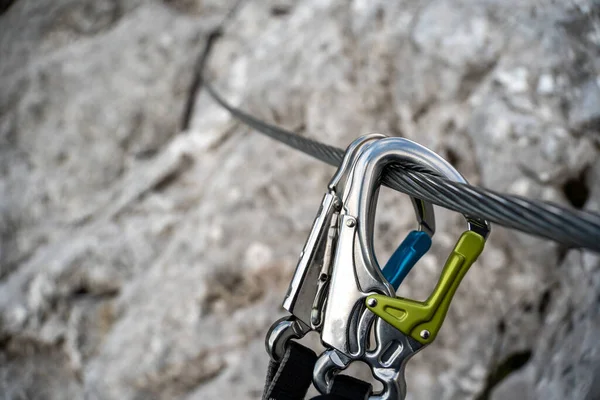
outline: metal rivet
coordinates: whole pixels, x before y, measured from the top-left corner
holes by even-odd
[[[346,225],[349,227],[354,227],[356,223],[357,222],[353,219],[349,219],[346,221]]]
[[[430,337],[430,332],[427,330],[423,330],[420,332],[420,336],[421,338],[426,340],[427,339]]]
[[[367,304],[369,307],[373,307],[377,306],[378,303],[376,299],[374,298],[368,298],[367,300]]]

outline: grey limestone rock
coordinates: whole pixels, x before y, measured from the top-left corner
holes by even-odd
[[[509,1],[339,1],[59,0],[15,0],[0,16],[0,392],[7,398],[167,399],[260,398],[268,359],[263,342],[268,326],[285,312],[279,306],[333,169],[248,130],[213,102],[194,76],[208,43],[207,74],[227,99],[258,117],[341,148],[361,134],[375,131],[419,141],[448,159],[474,184],[578,208],[600,211],[597,40],[600,8],[597,2]],[[410,399],[597,399],[600,355],[598,300],[600,291],[598,256],[495,226],[486,249],[459,289],[437,342],[411,360],[406,372]],[[434,246],[409,276],[399,294],[423,300],[433,287],[445,257],[464,228],[462,216],[440,209]],[[409,197],[383,189],[378,207],[375,247],[382,264],[414,224]],[[311,335],[306,342],[320,350],[319,339]],[[356,366],[356,374],[368,379],[366,371]]]

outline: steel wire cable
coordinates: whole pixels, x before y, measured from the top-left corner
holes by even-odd
[[[476,215],[481,215],[493,222],[528,233],[558,241],[572,247],[584,247],[595,248],[599,245],[597,237],[582,235],[586,228],[593,234],[594,226],[588,227],[584,224],[568,225],[571,218],[579,218],[562,212],[560,214],[548,213],[544,203],[541,207],[529,200],[520,203],[518,199],[512,199],[507,196],[484,190],[467,185],[463,188],[449,187],[433,178],[426,179],[408,170],[400,179],[405,187],[410,187],[410,194],[460,212],[466,212]],[[564,227],[564,232],[558,231],[552,227]],[[477,204],[470,200],[471,199],[484,199]],[[436,192],[435,196],[431,195],[432,190]],[[542,230],[546,227],[552,231]]]
[[[481,217],[497,224],[558,242],[573,248],[586,248],[600,253],[600,215],[593,212],[571,209],[547,202],[497,192],[480,187],[453,182],[422,166],[412,163],[398,163],[385,168],[382,184],[393,189],[430,202],[436,205],[468,215]],[[205,79],[203,86],[214,100],[240,121],[261,133],[333,166],[339,166],[344,154],[344,150],[291,132],[262,121],[227,103]]]

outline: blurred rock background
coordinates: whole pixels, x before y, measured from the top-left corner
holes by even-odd
[[[600,5],[599,1],[508,0],[355,1],[217,0],[6,0],[0,3],[0,387],[1,399],[260,399],[268,359],[262,342],[267,328],[280,315],[283,295],[333,169],[248,130],[216,105],[197,81],[197,71],[204,58],[213,84],[233,103],[263,119],[342,148],[360,134],[376,131],[418,141],[445,156],[473,183],[493,189],[600,212]],[[598,255],[572,249],[495,226],[485,252],[461,285],[437,342],[412,360],[406,372],[410,399],[600,399],[600,261]],[[461,216],[440,210],[434,247],[405,282],[400,294],[422,299],[430,292],[446,256],[464,226]],[[414,224],[409,198],[384,190],[379,203],[376,244],[382,263]]]

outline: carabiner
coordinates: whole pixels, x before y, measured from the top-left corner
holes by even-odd
[[[465,182],[464,178],[444,159],[432,151],[410,140],[394,137],[389,137],[374,141],[362,151],[350,173],[349,181],[345,187],[342,209],[340,213],[339,236],[333,267],[321,338],[325,344],[349,356],[359,357],[364,353],[370,320],[364,316],[364,302],[368,296],[378,293],[390,297],[395,297],[395,290],[385,279],[377,262],[373,248],[373,232],[376,202],[384,168],[390,164],[405,161],[423,165],[455,181]],[[468,218],[476,226],[487,226],[486,223],[476,218]]]
[[[327,272],[330,262],[324,259],[330,251],[332,237],[329,233],[336,222],[336,216],[341,206],[341,199],[339,194],[359,148],[365,145],[370,141],[384,137],[384,135],[374,134],[360,137],[349,145],[341,164],[328,185],[328,190],[324,196],[312,226],[311,231],[301,253],[300,258],[284,299],[283,308],[293,315],[276,321],[270,328],[265,340],[267,352],[273,360],[277,361],[282,357],[288,340],[292,338],[299,339],[320,324],[313,324],[320,315],[315,315],[315,304],[322,300],[323,287],[328,283]]]
[[[481,219],[465,215],[467,222],[468,230],[462,234],[446,262],[440,278],[436,287],[428,299],[424,302],[419,302],[387,295],[370,295],[366,300],[366,307],[375,314],[422,344],[429,344],[435,339],[443,322],[452,298],[462,279],[470,267],[476,260],[483,250],[484,245],[491,228],[489,222]],[[369,148],[369,152],[380,154],[379,158],[385,158],[387,152],[393,153],[394,148],[400,148],[404,145],[394,138],[380,139],[375,145]],[[443,162],[446,171],[438,170],[451,180],[462,183],[467,183],[463,176],[442,158],[438,156],[436,157]]]
[[[375,206],[383,169],[391,163],[405,161],[423,165],[456,182],[466,183],[465,179],[448,162],[432,151],[409,140],[400,138],[384,138],[376,141],[363,150],[351,172],[351,182],[346,185],[341,220],[338,246],[334,263],[322,332],[322,342],[332,348],[321,356],[314,371],[313,382],[322,393],[327,393],[331,376],[343,369],[352,361],[360,359],[368,363],[377,379],[384,383],[384,391],[371,399],[389,399],[404,396],[405,389],[403,373],[405,365],[409,358],[433,340],[445,315],[449,301],[464,273],[451,274],[458,269],[465,272],[480,253],[490,229],[488,221],[466,216],[471,232],[463,235],[451,257],[452,261],[445,276],[453,278],[444,280],[425,310],[432,311],[435,320],[420,331],[416,338],[413,331],[422,325],[412,323],[422,316],[426,319],[430,316],[410,300],[396,299],[394,290],[382,276],[375,257],[372,244]],[[374,351],[366,351],[370,329],[375,316],[379,316],[375,325],[377,345]],[[405,310],[411,314],[409,329],[400,321],[401,331],[394,328],[399,325],[396,320],[404,321],[401,311],[396,314],[396,310]],[[388,325],[390,321],[397,325]]]
[[[320,330],[327,293],[331,264],[334,248],[337,242],[337,223],[342,201],[342,195],[351,170],[360,152],[372,142],[386,136],[378,134],[370,134],[358,138],[349,145],[341,164],[329,183],[327,192],[324,196],[307,241],[301,253],[299,262],[297,266],[283,303],[284,309],[293,314],[293,318],[285,318],[274,323],[269,332],[266,339],[267,352],[275,360],[280,358],[288,338],[299,338],[311,330]],[[418,199],[411,197],[419,225],[419,230],[428,235],[433,235],[435,228],[435,220],[432,204]]]
[[[306,325],[314,329],[320,329],[324,304],[327,291],[329,271],[333,254],[333,247],[337,240],[337,218],[342,202],[342,195],[351,170],[359,154],[369,143],[386,137],[379,134],[372,134],[359,137],[349,145],[341,164],[329,183],[327,192],[324,196],[307,241],[301,253],[299,262],[297,266],[283,303],[283,307]],[[411,197],[419,225],[419,229],[429,235],[433,235],[435,228],[435,220],[432,204]],[[273,349],[274,344],[281,342],[270,338],[272,334],[278,333],[280,337],[286,337],[290,335],[280,333],[282,329],[276,329],[277,322],[272,328],[267,338],[267,348],[272,357],[277,358],[279,351]],[[274,348],[280,349],[281,345]],[[283,324],[288,322],[279,322]]]

